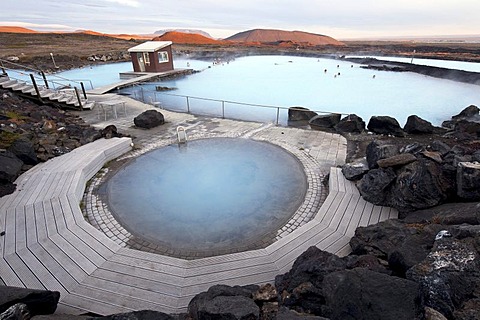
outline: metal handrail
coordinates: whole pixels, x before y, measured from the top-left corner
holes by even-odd
[[[5,73],[8,77],[10,79],[18,81],[25,83],[31,83],[33,86],[35,90],[37,96],[36,98],[41,102],[43,102],[41,96],[40,91],[44,89],[49,89],[48,83],[47,83],[46,79],[42,78],[43,81],[45,81],[45,85],[43,85],[37,84],[36,78],[34,74],[30,73],[28,74],[30,78],[30,81],[26,79],[22,79],[14,77]],[[71,96],[76,98],[78,102],[80,110],[82,109],[83,102],[81,99],[80,94],[77,87],[75,86],[68,86],[66,89],[72,90],[73,94],[74,95]],[[64,97],[66,96],[66,93],[61,90],[57,90],[55,91],[59,93]],[[83,86],[82,82],[82,92],[85,99],[86,100],[87,99]],[[50,81],[50,82],[55,83],[55,82]]]
[[[43,74],[45,73],[41,70],[36,69],[3,59],[0,59],[0,61],[2,68],[18,72],[18,71],[19,70],[3,66],[5,62],[9,64],[20,68],[25,71],[32,71],[39,74]],[[79,85],[84,81],[88,81],[90,84],[91,89],[93,89],[93,83],[88,79],[82,80],[84,79],[70,79],[54,74],[48,74],[49,77],[53,77],[54,78],[59,79],[64,81],[73,82]],[[57,83],[57,82],[50,80],[53,83]]]
[[[279,123],[280,110],[287,110],[308,111],[300,108],[280,106],[268,105],[256,104],[252,103],[240,102],[228,100],[222,100],[210,98],[199,97],[193,96],[181,95],[144,89],[142,85],[135,84],[134,87],[139,86],[141,91],[141,96],[138,97],[138,99],[146,103],[146,94],[153,94],[153,98],[152,103],[157,102],[157,94],[186,98],[187,113],[191,113],[189,102],[190,99],[196,99],[206,101],[210,101],[217,102],[221,103],[222,109],[222,118],[225,118],[225,103],[227,103],[244,106],[249,106],[276,110],[276,125],[280,124]],[[322,114],[339,114],[343,116],[349,115],[347,113],[325,111],[323,110],[308,109],[310,111]],[[135,98],[137,98],[136,92],[134,94]],[[164,105],[162,108],[167,109]],[[175,111],[179,110],[172,110]]]

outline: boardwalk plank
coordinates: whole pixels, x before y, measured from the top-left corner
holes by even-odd
[[[17,250],[17,255],[23,262],[26,266],[28,263],[28,267],[45,289],[57,291],[65,293],[65,289],[50,272],[37,258],[29,249],[25,248],[26,249]],[[56,270],[52,270],[53,272],[58,271]]]
[[[381,206],[377,206],[375,205],[372,210],[372,213],[369,220],[368,225],[370,225],[375,224],[379,222],[380,215],[382,208]]]
[[[336,231],[340,228],[341,224],[344,223],[348,224],[352,214],[353,214],[356,203],[358,199],[350,194],[345,194],[335,212],[329,224],[330,228]]]
[[[253,279],[259,277],[263,279],[263,274],[272,273],[278,272],[278,268],[273,264],[265,264],[263,265],[246,267],[232,270],[220,271],[220,267],[216,270],[212,271],[212,273],[206,273],[200,276],[185,277],[185,286],[201,285],[201,284],[218,282],[233,281],[239,283],[237,279],[245,278],[247,277]],[[254,282],[258,282],[258,280]]]
[[[43,254],[47,254],[51,257],[50,259],[47,255],[45,259],[41,259],[44,263],[48,265],[50,270],[57,270],[55,274],[59,274],[58,278],[65,288],[69,288],[78,283],[75,283],[84,279],[87,274],[58,246],[48,237],[48,234],[43,203],[36,202],[34,209],[35,209],[34,213],[37,231],[38,240],[38,244],[41,248],[33,247]],[[49,264],[57,264],[55,268]],[[32,245],[28,246],[32,248]]]
[[[124,275],[132,278],[150,280],[156,283],[160,288],[164,286],[168,287],[175,288],[183,284],[183,275],[182,277],[183,270],[177,270],[180,271],[180,275],[174,274],[176,273],[164,272],[169,270],[164,270],[162,264],[155,264],[151,263],[148,265],[144,265],[140,264],[137,266],[131,265],[127,265],[120,263],[111,261],[107,261],[101,268],[96,270],[107,270],[111,272],[114,272],[120,275]],[[174,293],[172,290],[172,296]]]
[[[360,197],[359,197],[353,214],[347,229],[345,231],[345,235],[351,237],[353,236],[356,229],[360,224],[361,219],[365,209],[366,203],[367,202]]]
[[[72,194],[68,194],[60,197],[60,201],[65,214],[71,215],[71,219],[67,221],[74,221],[74,224],[68,225],[69,229],[74,230],[80,237],[105,258],[107,258],[120,249],[120,246],[86,221],[80,208],[78,199]]]
[[[1,277],[5,285],[17,287],[25,287],[25,284],[17,274],[3,258],[0,258],[0,263]]]
[[[278,240],[266,248],[265,249],[271,259],[275,260],[282,256],[286,252],[292,250],[296,245],[301,244],[304,238],[307,239],[315,234],[319,232],[323,229],[327,228],[327,226],[318,222],[318,221],[313,220],[293,231],[293,232]]]
[[[347,207],[344,212],[343,216],[339,213],[338,212],[335,218],[332,222],[332,225],[337,220],[341,218],[341,219],[338,223],[338,224],[337,232],[341,232],[340,233],[345,235],[347,231],[349,226],[352,222],[352,220],[354,221],[359,218],[355,217],[355,213],[356,215],[357,213],[356,209],[357,207],[361,196],[351,195],[350,200]]]
[[[388,219],[389,219],[390,208],[388,207],[381,207],[381,211],[378,222],[387,220]]]
[[[92,275],[95,279],[99,279],[104,282],[100,282],[100,288],[103,288],[102,283],[113,284],[111,288],[117,287],[117,284],[121,284],[121,290],[128,292],[133,289],[144,290],[155,293],[155,296],[150,297],[151,301],[156,301],[157,299],[167,299],[169,300],[159,304],[168,304],[170,305],[175,304],[175,299],[180,296],[182,287],[168,284],[158,280],[158,277],[154,277],[150,279],[139,277],[121,272],[119,272],[115,269],[110,270],[106,269],[97,269]],[[87,279],[83,284],[89,283]],[[137,295],[138,297],[142,295]]]
[[[169,305],[176,305],[175,299],[164,295],[156,294],[150,291],[137,288],[126,285],[120,282],[112,282],[94,277],[88,277],[83,284],[75,288],[74,293],[94,298],[100,302],[109,303],[115,306],[123,306],[128,305],[128,307],[137,310],[146,310],[150,309],[157,310],[161,309],[174,311],[174,308],[169,307]]]
[[[17,275],[19,277],[26,288],[37,289],[44,290],[45,288],[35,275],[30,269],[16,253],[4,257],[5,261],[9,266]]]
[[[91,312],[96,314],[105,315],[109,315],[117,313],[123,313],[127,312],[136,311],[134,309],[125,306],[102,301],[98,300],[98,296],[104,295],[107,293],[101,291],[97,292],[93,296],[94,290],[91,290],[92,294],[89,294],[89,292],[83,293],[86,290],[82,290],[83,294],[75,293],[71,293],[61,297],[59,303],[70,308],[76,308],[81,309],[87,312],[83,313]]]
[[[138,260],[139,264],[148,264],[152,263],[154,265],[176,268],[184,269],[187,265],[187,260],[166,256],[156,254],[127,248],[120,248],[117,252],[117,254],[111,257],[109,260],[127,264],[131,263],[132,259],[134,264]]]
[[[318,217],[316,220],[323,224],[329,225],[334,217],[338,207],[341,203],[343,199],[346,195],[345,193],[338,192],[334,192],[333,194],[333,198],[328,208],[324,211],[323,215]],[[320,211],[323,211],[323,205]]]
[[[374,206],[372,203],[368,202],[365,201],[365,205],[363,213],[358,226],[359,226],[363,227],[368,225],[374,208]]]
[[[398,217],[398,211],[396,209],[390,208],[389,217],[389,219],[397,219]]]
[[[295,247],[289,248],[285,251],[283,253],[275,262],[276,265],[279,270],[283,269],[287,266],[291,265],[296,258],[309,247],[315,245],[321,249],[323,249],[324,245],[323,241],[328,242],[327,239],[336,233],[335,231],[325,226],[322,226],[323,230],[316,230],[316,232],[307,236],[298,237],[296,240],[297,244]]]
[[[207,291],[209,287],[220,283],[225,285],[236,286],[234,285],[256,284],[258,285],[268,283],[273,283],[275,276],[279,274],[279,270],[276,269],[269,272],[264,272],[258,274],[246,275],[240,278],[231,278],[219,279],[215,281],[209,281],[199,282],[193,283],[182,288],[182,296],[192,296],[204,291]],[[178,299],[182,301],[182,298]]]

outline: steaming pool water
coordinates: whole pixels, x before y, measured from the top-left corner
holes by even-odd
[[[158,85],[177,89],[164,93],[155,92],[155,100],[161,101],[165,108],[180,111],[187,111],[187,106],[192,113],[220,116],[223,108],[227,118],[250,120],[265,122],[276,121],[277,112],[276,108],[261,108],[232,103],[238,102],[278,107],[303,106],[312,110],[348,114],[354,113],[360,116],[367,122],[372,115],[386,115],[394,117],[403,125],[409,115],[415,114],[438,125],[471,104],[480,105],[480,86],[430,77],[409,72],[391,72],[363,69],[361,65],[339,60],[284,56],[253,56],[239,58],[232,62],[215,65],[199,73],[177,79],[142,85],[144,92],[137,88],[125,88],[120,91],[148,101]],[[226,102],[204,100],[192,98],[187,102],[185,97],[171,96],[171,94],[222,100]],[[281,110],[279,116],[280,124],[286,124],[288,115],[287,110]],[[451,62],[444,61],[448,66]],[[462,63],[473,65],[477,63]]]
[[[172,145],[152,151],[131,161],[106,182],[105,188],[110,209],[119,222],[133,234],[156,244],[184,252],[210,252],[248,247],[273,234],[287,222],[304,200],[307,184],[302,164],[291,154],[284,149],[270,143],[241,138],[214,138],[189,141],[187,145],[180,146]]]
[[[251,56],[239,58],[231,62],[214,65],[210,62],[179,58],[174,60],[175,68],[190,68],[203,71],[195,74],[167,81],[147,83],[140,86],[125,88],[119,91],[150,104],[152,98],[162,103],[163,107],[176,111],[186,112],[188,108],[191,113],[218,116],[222,116],[222,107],[227,118],[266,122],[277,121],[277,108],[262,108],[239,104],[234,102],[279,107],[302,106],[313,110],[349,114],[354,113],[360,116],[367,122],[372,115],[388,115],[394,117],[403,125],[409,115],[415,114],[437,125],[446,120],[471,104],[480,105],[480,86],[430,77],[409,72],[392,72],[368,70],[363,68],[358,64],[331,59],[284,56]],[[67,78],[82,79],[92,79],[94,87],[120,81],[117,73],[132,70],[131,63],[129,62],[73,70],[58,74]],[[442,60],[414,59],[415,63],[465,70],[480,71],[480,63],[443,61]],[[280,124],[287,124],[288,112],[281,109],[278,115]],[[155,87],[159,85],[176,89],[168,92],[156,92]],[[192,97],[215,99],[219,101],[197,99]],[[395,60],[394,56],[385,59]],[[396,58],[401,61],[409,58]],[[188,103],[185,96],[190,96]]]

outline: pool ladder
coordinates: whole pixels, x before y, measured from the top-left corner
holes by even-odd
[[[187,140],[187,137],[185,128],[182,126],[178,126],[176,130],[177,134],[177,138],[178,144],[186,144]]]

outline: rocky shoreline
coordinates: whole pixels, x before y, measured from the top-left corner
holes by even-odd
[[[480,84],[480,73],[467,71],[444,68],[431,66],[421,65],[410,63],[386,61],[380,59],[368,58],[344,58],[343,60],[365,65],[364,68],[383,71],[404,72],[412,72],[432,77],[445,79],[472,84]]]
[[[0,197],[12,193],[15,189],[14,181],[21,174],[39,163],[44,162],[52,158],[66,153],[80,146],[96,140],[102,136],[101,132],[88,125],[80,118],[67,111],[44,105],[40,105],[22,98],[3,89],[0,92],[0,104],[1,108],[0,117]]]

